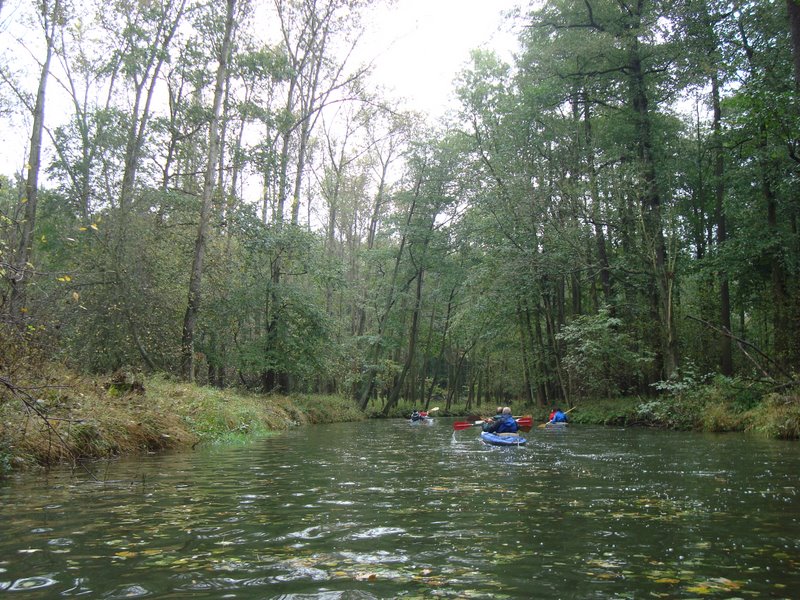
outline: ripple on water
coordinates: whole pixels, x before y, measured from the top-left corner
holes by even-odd
[[[115,590],[104,597],[109,599],[126,598],[137,598],[151,595],[150,591],[143,586],[134,584],[122,587]]]
[[[18,579],[10,583],[4,582],[0,582],[0,590],[13,591],[27,591],[39,589],[51,586],[57,583],[55,579],[43,576],[34,576],[32,577]]]
[[[371,528],[365,531],[352,534],[347,539],[374,539],[385,536],[406,533],[406,529],[395,527],[377,527],[375,528]]]

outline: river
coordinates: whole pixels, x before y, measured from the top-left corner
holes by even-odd
[[[634,429],[574,426],[564,431],[532,430],[528,446],[507,448],[482,445],[475,429],[454,432],[451,420],[437,419],[430,425],[391,420],[304,427],[245,445],[208,448],[92,464],[93,478],[80,469],[51,471],[47,476],[25,475],[0,484],[0,594],[22,599],[84,597],[339,599],[415,598],[800,598],[800,445],[734,434],[714,435]]]

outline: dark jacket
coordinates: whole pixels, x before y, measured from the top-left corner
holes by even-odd
[[[495,433],[516,433],[518,430],[518,425],[515,419],[510,415],[502,415],[499,419],[495,420],[484,427],[484,431]]]

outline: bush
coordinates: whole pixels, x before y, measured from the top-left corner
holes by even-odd
[[[563,364],[569,374],[570,386],[578,396],[612,397],[623,393],[643,380],[644,374],[654,360],[652,354],[641,349],[645,346],[624,331],[622,319],[610,316],[607,309],[602,309],[597,315],[582,315],[564,327],[556,337],[564,343],[566,351]]]
[[[800,392],[796,391],[786,394],[770,394],[761,405],[748,412],[749,422],[746,430],[758,432],[772,438],[779,439],[793,440],[800,439]]]

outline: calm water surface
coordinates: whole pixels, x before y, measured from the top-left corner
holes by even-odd
[[[451,420],[439,419],[431,425],[381,421],[302,428],[252,444],[92,465],[99,482],[76,470],[13,480],[0,486],[0,594],[23,599],[85,597],[345,599],[414,598],[800,598],[800,445],[734,435],[718,436],[629,429],[574,427],[566,431],[532,430],[528,447],[500,448],[481,445],[476,430],[453,432]]]

